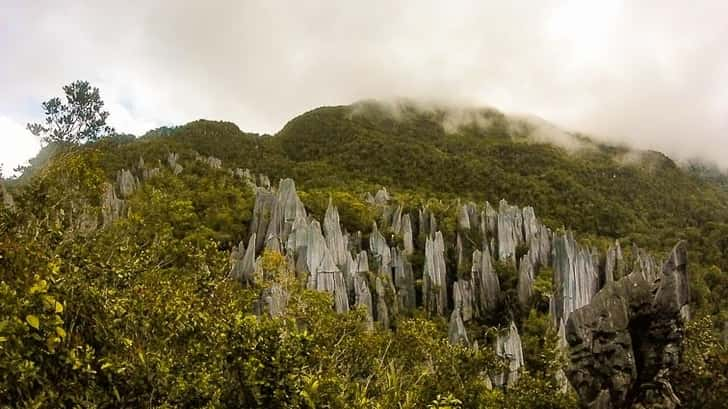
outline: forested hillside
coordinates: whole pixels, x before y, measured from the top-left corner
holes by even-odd
[[[548,308],[556,289],[548,265],[537,271],[529,301],[518,304],[519,265],[498,259],[493,268],[502,291],[497,308],[465,324],[475,343],[452,342],[452,320],[420,308],[425,294],[426,235],[422,229],[407,260],[413,267],[417,305],[397,312],[388,325],[372,321],[361,307],[336,314],[330,294],[311,290],[279,248],[258,249],[254,281],[234,280],[235,253],[249,246],[265,175],[275,191],[279,179],[292,178],[307,216],[323,222],[335,205],[341,227],[353,235],[360,231],[361,250],[367,250],[377,221],[390,247],[402,247],[403,237],[382,220],[390,216],[369,197],[385,187],[391,197],[386,203],[414,216],[422,208],[437,218],[443,239],[449,298],[464,270],[455,244],[462,233],[458,212],[466,202],[498,204],[502,199],[521,208],[531,206],[544,226],[555,232],[573,231],[581,246],[603,255],[619,239],[628,260],[638,259],[634,245],[662,259],[679,240],[686,240],[689,255],[692,322],[687,326],[684,359],[672,382],[685,407],[721,407],[726,398],[728,356],[721,335],[728,320],[728,196],[721,179],[680,166],[662,154],[600,144],[582,135],[563,134],[569,145],[551,143],[535,123],[509,118],[496,111],[364,102],[348,106],[318,108],[293,119],[274,135],[247,134],[231,123],[200,120],[178,127],[157,129],[141,137],[113,136],[79,147],[47,146],[18,179],[5,181],[5,206],[0,206],[0,405],[27,407],[403,407],[564,408],[577,406],[576,394],[562,380],[567,358]],[[491,383],[509,364],[491,345],[507,335],[511,321],[520,334],[524,363],[519,376],[503,388]],[[273,287],[286,290],[286,314],[262,314],[261,303]],[[125,203],[111,218],[108,204],[120,199]],[[527,249],[521,245],[512,256],[520,260]]]

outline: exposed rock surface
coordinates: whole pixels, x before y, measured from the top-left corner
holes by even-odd
[[[124,201],[118,198],[113,185],[109,183],[105,183],[104,186],[101,203],[102,225],[105,227],[110,225],[121,217],[123,213],[125,205]]]
[[[408,256],[414,254],[414,237],[413,233],[412,224],[409,214],[405,214],[402,218],[402,230],[403,246],[404,248],[403,253]]]
[[[571,232],[555,236],[553,243],[553,260],[555,293],[552,305],[552,317],[555,323],[561,320],[567,320],[570,314],[577,309],[587,305],[599,288],[598,266],[591,251],[578,245]]]
[[[497,306],[500,295],[500,286],[498,277],[493,266],[490,251],[487,246],[481,251],[477,250],[473,252],[472,269],[472,274],[475,285],[474,284],[478,305],[478,310],[483,313],[494,310]]]
[[[339,266],[344,266],[347,261],[347,244],[341,229],[338,210],[332,203],[330,198],[324,219],[324,231],[328,247],[332,254],[334,262]]]
[[[453,344],[457,344],[468,345],[469,342],[466,330],[461,313],[460,309],[456,307],[451,313],[450,318],[448,329],[448,336],[449,342]]]
[[[614,245],[610,246],[606,255],[603,280],[604,284],[621,279],[624,275],[624,268],[625,270],[623,255],[619,241],[615,241]]]
[[[689,297],[686,246],[682,241],[676,245],[659,273],[652,277],[642,271],[634,271],[621,280],[609,284],[596,294],[589,304],[571,314],[566,327],[566,335],[570,348],[571,364],[567,372],[570,382],[587,407],[596,409],[625,408],[678,408],[680,403],[669,382],[670,371],[678,364],[683,336],[683,320],[680,313]]]
[[[496,375],[494,384],[501,386],[506,386],[514,384],[518,380],[519,374],[519,370],[524,364],[524,360],[521,341],[515,322],[511,322],[508,329],[505,333],[498,335],[496,342],[496,354],[504,358],[508,361],[508,367],[505,373]]]
[[[119,188],[120,196],[123,198],[127,198],[133,194],[139,184],[139,182],[131,172],[131,171],[124,169],[118,172],[117,180],[117,184]]]
[[[425,307],[430,312],[444,317],[447,306],[447,297],[446,266],[444,256],[444,243],[442,234],[438,231],[435,235],[435,240],[427,237],[425,251],[425,262],[423,274],[424,285],[423,292]]]
[[[409,309],[414,309],[416,306],[416,296],[414,276],[412,266],[404,253],[398,251],[396,247],[391,247],[391,257],[393,261],[393,269],[395,284],[399,305],[404,308]]]
[[[527,308],[529,305],[530,299],[533,293],[534,273],[534,269],[529,252],[522,257],[519,268],[518,285],[518,298],[522,307]]]
[[[255,247],[256,237],[255,233],[250,238],[247,249],[242,241],[233,250],[231,256],[231,264],[230,277],[243,283],[252,283],[255,269]]]

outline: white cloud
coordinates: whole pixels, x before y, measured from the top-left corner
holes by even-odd
[[[3,116],[0,116],[0,164],[2,164],[3,176],[7,177],[13,174],[13,169],[18,166],[26,164],[28,159],[34,156],[40,148],[40,141],[28,131],[23,125]]]
[[[230,120],[246,131],[275,132],[295,115],[321,105],[344,104],[367,98],[408,97],[480,105],[541,117],[571,130],[584,131],[621,142],[662,151],[680,158],[702,155],[728,168],[728,95],[724,86],[728,76],[728,55],[723,51],[728,32],[728,2],[720,0],[687,3],[675,0],[620,2],[558,0],[497,2],[467,1],[371,1],[363,3],[324,1],[290,2],[247,2],[220,0],[209,3],[177,0],[106,2],[83,0],[68,2],[8,0],[0,2],[0,52],[5,63],[0,64],[0,114],[19,122],[44,99],[57,94],[64,83],[83,78],[99,86],[118,131],[141,133],[148,127],[183,123],[200,118]]]

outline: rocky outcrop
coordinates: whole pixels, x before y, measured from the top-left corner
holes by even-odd
[[[347,243],[341,229],[338,210],[335,206],[332,205],[331,197],[324,218],[324,232],[329,250],[332,254],[334,262],[339,266],[344,266],[347,262],[347,256],[348,252],[347,247]]]
[[[619,241],[615,241],[614,245],[611,245],[607,251],[604,270],[603,284],[615,281],[621,279],[624,275],[625,266],[624,265],[624,259]]]
[[[473,289],[470,281],[461,279],[453,283],[453,308],[460,311],[459,312],[462,321],[467,322],[473,319],[474,315],[474,310],[476,307]]]
[[[105,183],[104,185],[101,202],[102,226],[107,227],[120,218],[123,214],[125,206],[125,202],[117,197],[114,187],[111,183]]]
[[[377,314],[376,317],[377,321],[381,323],[384,328],[390,328],[390,319],[391,315],[389,306],[387,303],[386,290],[385,283],[379,275],[375,279],[376,306],[376,310]]]
[[[531,297],[533,293],[534,273],[534,268],[532,263],[530,254],[528,253],[522,257],[519,268],[518,283],[518,299],[522,307],[528,308]]]
[[[393,271],[396,290],[399,306],[403,308],[410,309],[416,308],[416,297],[414,276],[412,266],[404,253],[399,251],[396,247],[391,247],[391,257],[393,265]]]
[[[683,321],[680,310],[688,303],[689,296],[686,245],[682,242],[676,245],[661,270],[652,277],[643,271],[634,271],[619,281],[609,283],[594,296],[590,303],[572,313],[566,325],[566,337],[570,347],[570,364],[567,374],[572,385],[587,407],[597,409],[624,408],[654,408],[669,409],[679,407],[680,402],[673,392],[669,379],[670,373],[678,364],[683,336]]]
[[[414,254],[414,238],[411,220],[409,214],[405,214],[402,218],[402,229],[403,249],[403,253],[408,256]]]
[[[366,278],[369,269],[368,262],[367,253],[363,251],[358,254],[354,263],[356,267],[353,272],[353,282],[355,299],[354,304],[357,308],[364,308],[369,326],[371,327],[373,322],[373,303],[371,294]]]
[[[515,264],[516,248],[523,240],[523,220],[522,211],[516,206],[509,205],[505,200],[501,200],[499,204],[499,209],[497,215],[498,258],[500,260],[512,260]]]
[[[425,261],[423,275],[423,294],[425,307],[427,311],[433,314],[444,316],[447,308],[447,297],[446,266],[444,256],[444,242],[442,233],[438,231],[435,235],[435,240],[427,236],[425,247]]]
[[[571,232],[566,232],[555,237],[553,241],[553,260],[555,292],[551,307],[552,318],[556,324],[559,320],[567,320],[570,314],[577,309],[587,305],[599,288],[598,263],[591,251],[578,245]]]
[[[126,198],[130,197],[137,188],[139,184],[139,182],[135,176],[129,170],[123,169],[117,174],[117,184],[119,188],[119,193],[122,198]]]
[[[515,322],[511,322],[507,330],[503,333],[499,334],[496,341],[496,354],[501,357],[506,359],[508,364],[505,372],[495,376],[494,383],[499,386],[506,386],[514,384],[519,379],[519,370],[524,364],[524,360],[521,341]]]
[[[373,199],[373,203],[377,205],[385,205],[389,202],[390,198],[390,196],[386,188],[381,188],[375,195]]]
[[[183,170],[183,168],[178,162],[179,157],[177,153],[169,153],[167,156],[167,162],[170,168],[175,176],[180,174]]]
[[[247,250],[242,240],[237,247],[234,247],[231,256],[231,264],[230,277],[242,283],[247,284],[252,283],[255,270],[255,248],[256,236],[255,233],[249,239]]]
[[[482,251],[477,250],[473,252],[472,265],[472,275],[474,282],[474,288],[479,311],[481,315],[493,310],[497,307],[500,296],[500,285],[498,277],[493,266],[489,248],[486,246]]]
[[[461,313],[460,309],[456,307],[451,313],[448,328],[448,339],[450,343],[454,344],[469,345],[467,333]]]
[[[391,252],[386,240],[379,230],[376,223],[373,223],[372,231],[369,238],[369,248],[374,261],[378,268],[378,271],[384,273],[389,273],[391,266]]]
[[[257,252],[261,251],[266,240],[269,225],[275,203],[275,195],[267,189],[257,187],[254,207],[250,229],[251,235],[255,234],[257,239],[255,246]]]

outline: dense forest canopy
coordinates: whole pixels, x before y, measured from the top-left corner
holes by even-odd
[[[354,105],[318,108],[293,119],[274,136],[245,133],[232,123],[201,120],[177,127],[157,129],[137,138],[121,134],[75,148],[48,145],[18,179],[5,184],[14,202],[0,211],[0,404],[34,407],[90,406],[113,407],[470,407],[558,408],[577,407],[574,394],[559,389],[556,377],[565,360],[556,347],[556,333],[538,296],[529,310],[516,312],[527,366],[518,383],[504,391],[487,384],[480,373],[503,370],[503,363],[489,346],[466,348],[448,343],[446,322],[414,310],[402,315],[393,331],[377,327],[369,331],[360,309],[340,316],[331,311],[331,299],[287,278],[289,268],[279,253],[264,252],[261,259],[266,278],[248,288],[228,279],[230,250],[248,236],[256,194],[229,169],[249,169],[252,175],[294,179],[307,211],[322,221],[329,199],[339,208],[342,224],[350,231],[368,233],[378,216],[364,197],[385,186],[406,210],[426,205],[439,214],[444,235],[456,232],[455,208],[465,201],[498,203],[501,198],[521,206],[532,206],[550,229],[572,229],[584,243],[604,250],[617,239],[663,255],[680,239],[689,244],[693,315],[677,392],[688,407],[719,407],[725,400],[727,351],[719,339],[728,315],[728,192],[721,178],[696,166],[684,168],[658,152],[638,152],[598,143],[582,135],[563,134],[569,146],[551,143],[539,135],[539,125],[508,117],[496,111],[427,107],[407,102],[392,105],[366,101]],[[128,216],[102,228],[84,229],[89,217],[99,220],[103,189],[123,170],[145,167],[160,169],[127,197]],[[269,319],[253,315],[255,302],[270,282],[284,283],[293,300],[285,317]],[[497,266],[504,289],[515,289],[513,267]],[[508,321],[495,319],[479,328],[487,341]],[[536,288],[545,297],[552,288],[546,273],[537,277]],[[176,174],[168,164],[169,153],[176,153],[184,170]],[[219,158],[224,166],[218,169],[195,159],[199,156]]]

